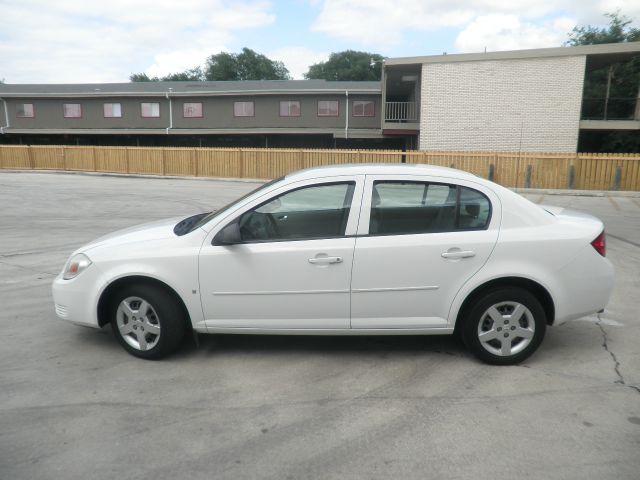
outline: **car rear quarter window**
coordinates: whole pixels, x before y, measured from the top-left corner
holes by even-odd
[[[479,192],[470,188],[464,187],[460,187],[458,228],[463,230],[470,229],[482,229],[487,226],[490,218],[491,210],[491,206],[488,198]]]
[[[482,229],[487,227],[491,211],[490,201],[483,194],[470,188],[450,184],[419,182],[385,181],[377,181],[373,184],[369,229],[370,235],[389,235],[412,234]]]

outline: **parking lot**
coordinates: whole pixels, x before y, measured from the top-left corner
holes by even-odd
[[[588,211],[606,221],[608,256],[617,268],[616,288],[606,312],[549,329],[540,350],[521,366],[491,367],[478,362],[452,337],[334,337],[204,336],[198,348],[192,343],[164,362],[141,361],[125,353],[108,330],[84,329],[56,319],[49,286],[73,249],[100,235],[141,222],[216,209],[257,185],[251,182],[125,177],[80,174],[0,172],[0,479],[197,478],[474,479],[638,479],[640,467],[640,196],[586,196],[527,193],[530,200]]]

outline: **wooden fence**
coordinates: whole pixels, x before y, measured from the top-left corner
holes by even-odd
[[[503,152],[458,152],[363,150],[256,149],[238,148],[105,147],[59,146],[16,146],[0,145],[0,169],[81,171],[183,176],[261,179],[271,179],[296,170],[317,166],[350,163],[416,163],[446,166],[468,171],[508,187],[565,189],[618,190],[640,191],[640,155],[622,154],[507,153]]]

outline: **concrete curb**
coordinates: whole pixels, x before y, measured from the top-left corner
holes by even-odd
[[[63,174],[94,176],[119,177],[128,178],[182,180],[205,181],[244,182],[245,183],[263,183],[269,181],[269,179],[254,179],[222,177],[203,177],[181,176],[165,176],[145,174],[105,172],[93,172],[61,170],[30,170],[0,169],[0,173],[4,172],[13,173]],[[632,191],[612,191],[590,190],[547,189],[525,188],[509,188],[514,192],[524,194],[556,195],[571,196],[598,197],[621,197],[640,198],[640,192]]]
[[[552,189],[516,188],[510,188],[513,192],[524,194],[556,195],[569,196],[601,197],[625,197],[640,198],[640,192],[632,191],[612,191],[590,190],[576,190],[560,189],[556,190]]]
[[[143,174],[128,173],[106,172],[72,171],[70,170],[54,170],[50,169],[44,170],[38,170],[0,169],[0,173],[4,172],[13,173],[26,173],[49,174],[65,174],[85,176],[114,177],[126,178],[157,179],[182,180],[207,181],[224,181],[233,182],[256,183],[263,183],[269,181],[269,179],[255,179],[224,177],[205,177],[183,176]]]

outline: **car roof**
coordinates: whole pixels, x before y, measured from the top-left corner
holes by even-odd
[[[288,174],[285,179],[292,180],[301,180],[313,178],[320,176],[357,175],[378,175],[382,174],[397,175],[427,175],[444,177],[456,179],[464,179],[476,181],[482,180],[481,178],[467,172],[453,168],[423,164],[382,164],[378,163],[374,164],[345,164],[316,167],[302,170]]]

